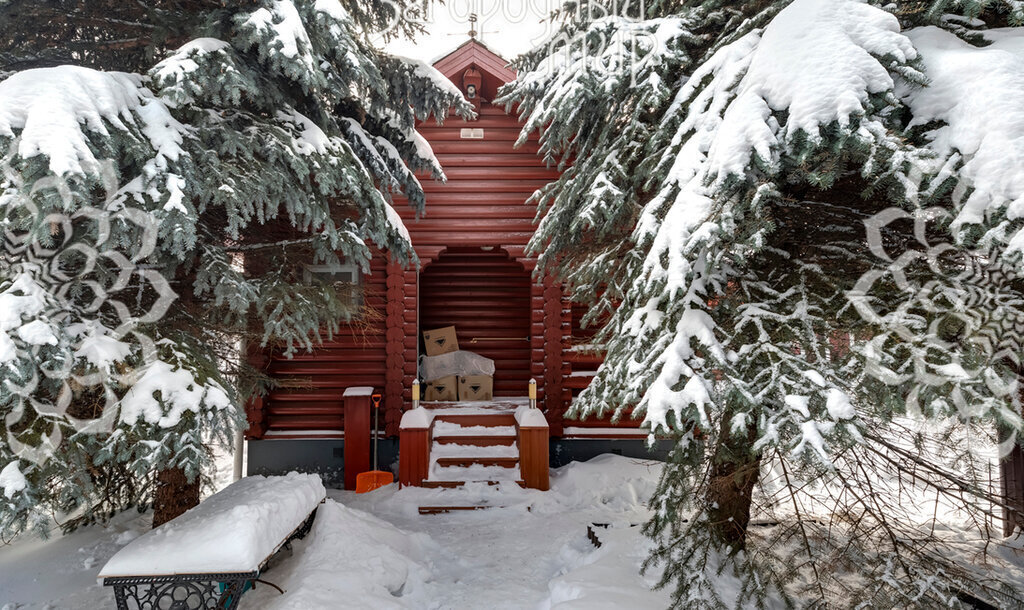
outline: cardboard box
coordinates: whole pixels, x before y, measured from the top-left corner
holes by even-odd
[[[458,378],[455,376],[448,376],[427,383],[424,396],[424,401],[456,401],[458,396]]]
[[[459,349],[456,332],[454,325],[423,332],[426,354],[428,356],[436,356],[460,350]]]
[[[481,401],[493,399],[493,377],[488,375],[471,375],[458,378],[458,392],[460,401]]]

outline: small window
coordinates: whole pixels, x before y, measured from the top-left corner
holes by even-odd
[[[335,265],[305,265],[304,270],[304,283],[311,284],[315,278],[320,281],[330,283],[343,283],[355,285],[359,283],[359,270],[357,266],[353,264],[339,264]]]
[[[350,293],[352,304],[357,310],[362,308],[364,304],[362,292],[359,288],[360,280],[360,271],[358,265],[342,263],[335,265],[305,265],[303,271],[303,282],[310,286],[315,281],[332,284],[342,293]]]

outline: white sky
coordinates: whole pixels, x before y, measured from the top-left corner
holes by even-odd
[[[550,12],[561,4],[561,0],[447,0],[444,5],[432,1],[426,24],[428,34],[421,36],[414,41],[402,39],[393,41],[385,46],[387,51],[400,55],[432,62],[466,41],[470,30],[469,15],[476,12],[479,20],[477,24],[478,38],[506,59],[510,60],[546,39],[551,25],[541,21],[549,16]]]

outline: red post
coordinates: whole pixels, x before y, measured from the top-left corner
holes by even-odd
[[[401,428],[399,438],[399,486],[421,486],[423,481],[427,479],[430,460],[429,454],[430,444],[430,428]]]
[[[536,409],[531,409],[525,412],[525,417],[517,420],[518,441],[520,457],[520,469],[525,487],[546,491],[550,488],[549,479],[549,428],[540,411]]]
[[[345,489],[356,490],[356,481],[358,474],[369,471],[370,467],[371,420],[370,403],[373,387],[348,387],[343,394],[344,408],[344,467]]]

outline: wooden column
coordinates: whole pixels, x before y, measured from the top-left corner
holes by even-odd
[[[244,435],[246,439],[262,439],[268,428],[265,411],[265,399],[260,396],[254,396],[247,401],[245,409],[248,425]],[[247,360],[250,365],[261,371],[265,369],[268,359],[264,350],[250,344],[247,353]]]
[[[384,396],[384,430],[387,436],[397,436],[403,407],[403,397],[404,369],[406,355],[405,344],[407,329],[405,322],[405,293],[406,273],[400,264],[389,261],[386,272],[386,362]]]
[[[370,471],[371,423],[371,396],[373,392],[373,387],[360,386],[347,388],[343,394],[344,410],[344,470],[345,488],[351,490],[356,489],[356,481],[358,474]]]
[[[549,427],[538,422],[523,422],[528,424],[518,426],[518,439],[520,458],[520,469],[525,487],[547,491],[549,487]],[[539,410],[534,412],[539,414]]]
[[[410,387],[417,374],[418,354],[418,332],[417,318],[418,296],[418,271],[410,268],[404,271],[404,301],[403,318],[406,331],[403,340],[403,384],[402,403],[403,409],[411,403]]]
[[[557,436],[562,436],[562,419],[564,408],[562,394],[563,366],[562,345],[564,336],[562,293],[560,286],[550,277],[545,277],[543,282],[544,314],[544,374],[543,379],[544,389],[543,404],[549,423],[552,428],[551,433]]]
[[[429,473],[431,436],[431,431],[429,427],[420,427],[404,426],[400,429],[399,440],[399,486],[421,486],[423,481],[427,479]]]
[[[538,403],[543,405],[544,391],[544,368],[545,364],[544,345],[544,286],[535,282],[531,286],[531,340],[530,344],[531,350],[531,377],[537,381],[538,387]]]

